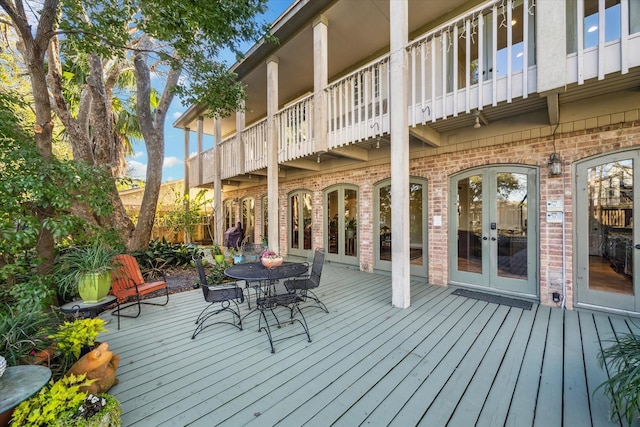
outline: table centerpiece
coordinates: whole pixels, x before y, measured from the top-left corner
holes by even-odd
[[[283,257],[279,255],[273,251],[267,250],[262,253],[261,257],[261,261],[263,265],[267,268],[273,268],[282,265],[283,261]]]

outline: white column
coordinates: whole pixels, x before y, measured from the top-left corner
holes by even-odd
[[[220,143],[222,139],[222,125],[220,119],[214,119],[214,126],[214,170],[214,215],[215,225],[214,223],[215,243],[222,245],[224,242],[224,234],[223,225],[224,221],[222,205],[222,193],[221,170],[220,171],[221,163],[220,158],[221,154]]]
[[[536,29],[535,33],[537,76],[537,92],[542,93],[564,87],[566,83],[567,65],[566,39],[567,41],[566,23],[568,18],[566,12],[566,3],[555,0],[537,0],[535,7],[535,21]],[[570,20],[576,17],[569,17]]]
[[[408,308],[410,304],[410,276],[409,193],[409,133],[407,112],[408,98],[408,64],[406,46],[408,42],[408,0],[401,1],[390,1],[390,121],[391,145],[391,198],[392,220],[392,306],[402,308]]]
[[[197,119],[197,143],[198,163],[199,167],[198,168],[198,185],[203,185],[203,166],[202,162],[203,142],[203,125],[204,119],[201,115]]]
[[[268,188],[267,192],[268,202],[268,238],[269,248],[274,251],[279,252],[279,201],[278,196],[279,192],[278,183],[278,139],[277,124],[275,121],[275,115],[278,110],[278,59],[274,57],[269,59],[267,63],[267,121],[268,125],[267,140],[267,182]]]
[[[241,109],[236,112],[236,133],[238,152],[238,161],[240,166],[239,170],[239,174],[245,174],[245,149],[243,141],[243,132],[244,132],[246,123],[244,107],[244,101],[241,101]]]
[[[316,152],[326,152],[328,149],[327,134],[327,106],[325,100],[325,89],[328,84],[328,35],[327,20],[325,16],[321,15],[314,23],[313,31],[314,37],[314,118],[313,128],[315,145]]]
[[[186,127],[184,129],[184,184],[183,193],[185,196],[190,194],[190,181],[189,177],[190,169],[189,159],[190,143],[190,128]],[[191,243],[191,237],[188,232],[188,230],[185,226],[184,233],[185,239],[185,243]],[[188,213],[190,206],[190,198],[186,196],[185,201],[185,213]]]

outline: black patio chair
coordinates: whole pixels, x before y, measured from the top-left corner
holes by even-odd
[[[203,330],[212,325],[219,323],[224,323],[232,325],[242,331],[242,322],[238,300],[241,304],[244,300],[243,291],[236,282],[211,285],[208,284],[206,274],[200,257],[194,257],[194,262],[197,270],[205,301],[210,303],[201,312],[196,321],[196,328],[192,336],[192,340]],[[233,322],[224,321],[212,322],[205,325],[206,321],[213,316],[226,311],[232,312]],[[231,303],[235,304],[235,309],[232,308]],[[237,316],[238,322],[234,322]]]
[[[274,342],[290,338],[301,335],[306,335],[309,343],[312,343],[308,325],[299,305],[304,299],[300,292],[294,288],[288,288],[282,289],[279,293],[276,289],[276,283],[271,283],[263,296],[256,298],[256,305],[260,313],[258,331],[264,329],[268,337],[270,344],[272,353],[275,353]],[[289,320],[292,325],[296,321],[303,327],[304,331],[296,334],[286,336],[278,339],[274,339],[266,316],[267,309],[271,312],[277,323],[277,328],[281,327],[280,321],[274,311],[275,307],[285,307],[289,309]],[[264,328],[261,326],[263,319],[265,324]],[[285,264],[281,269],[286,269],[288,268]],[[296,317],[298,313],[300,318]]]
[[[303,308],[310,307],[317,307],[329,314],[329,311],[324,303],[322,303],[316,294],[311,290],[318,288],[320,284],[321,277],[325,256],[325,251],[322,247],[315,250],[314,257],[310,274],[303,277],[293,278],[285,281],[284,286],[289,290],[293,290],[297,291],[303,301],[312,300],[316,303],[308,306],[303,306]]]

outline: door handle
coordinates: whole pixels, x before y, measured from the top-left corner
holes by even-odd
[[[491,238],[492,241],[496,241],[497,239],[494,237]]]

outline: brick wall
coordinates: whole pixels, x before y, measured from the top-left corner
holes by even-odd
[[[449,176],[473,168],[490,165],[509,164],[526,165],[538,168],[539,184],[539,269],[540,300],[542,304],[552,305],[551,294],[555,291],[562,293],[563,252],[562,245],[562,224],[546,224],[546,204],[548,200],[560,199],[564,200],[565,220],[565,240],[564,261],[567,307],[572,308],[574,299],[573,278],[573,163],[588,157],[618,150],[640,147],[640,123],[637,110],[560,124],[555,135],[555,146],[563,161],[563,174],[558,177],[549,177],[547,162],[553,150],[553,127],[548,126],[475,140],[427,150],[417,157],[413,152],[410,164],[410,175],[428,179],[428,228],[429,283],[445,286],[449,281],[448,260],[448,210]],[[313,193],[313,229],[312,244],[314,248],[323,246],[323,191],[330,186],[343,183],[357,186],[359,190],[359,261],[361,270],[372,271],[374,263],[373,242],[377,237],[373,229],[373,188],[376,183],[389,178],[390,164],[383,164],[327,173],[298,179],[281,181],[279,191],[280,251],[286,255],[287,246],[287,196],[291,191],[303,189]],[[261,197],[267,192],[265,185],[231,193],[230,197],[254,196],[256,200],[256,228],[261,235]],[[435,215],[442,218],[442,226],[434,226],[432,219]]]

